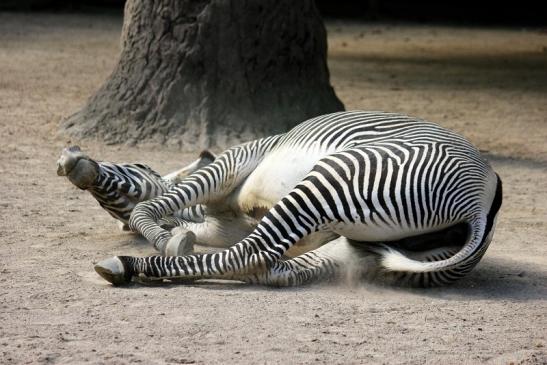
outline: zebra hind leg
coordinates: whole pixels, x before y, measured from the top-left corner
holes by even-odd
[[[351,284],[358,282],[367,273],[375,271],[377,266],[374,255],[361,250],[345,237],[339,237],[316,249],[286,261],[277,261],[268,271],[240,279],[246,282],[280,287],[297,286],[326,281],[342,281]]]
[[[252,284],[257,284],[278,287],[285,287],[305,285],[319,282],[340,280],[350,283],[358,282],[365,275],[376,270],[376,256],[362,250],[357,247],[344,237],[339,237],[314,250],[288,260],[279,260],[264,270],[258,270],[254,272],[235,273],[230,275],[212,275],[207,278],[215,278],[241,281]],[[140,258],[124,256],[119,256],[103,260],[94,267],[97,273],[114,285],[124,285],[133,280],[141,283],[166,279],[180,283],[185,283],[175,275],[171,277],[165,268],[177,266],[178,257],[150,257]]]

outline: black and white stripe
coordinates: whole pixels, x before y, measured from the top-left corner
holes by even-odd
[[[356,111],[335,113],[308,120],[285,134],[262,139],[229,149],[209,165],[199,170],[161,196],[137,205],[130,217],[130,227],[157,245],[164,245],[170,238],[170,233],[159,227],[158,220],[182,209],[223,199],[234,191],[267,157],[271,158],[287,151],[314,157],[316,162],[301,181],[296,181],[293,189],[267,212],[251,234],[233,246],[219,253],[176,257],[116,258],[116,264],[121,263],[124,279],[135,275],[160,278],[232,278],[275,285],[296,285],[336,273],[351,261],[359,260],[361,254],[359,248],[342,251],[333,243],[288,261],[281,261],[282,256],[297,242],[317,231],[330,230],[352,241],[352,247],[361,245],[377,255],[380,266],[385,270],[397,273],[409,282],[425,285],[435,285],[449,283],[468,273],[482,257],[490,241],[496,214],[501,204],[501,181],[475,147],[459,135],[435,124],[398,114]],[[403,238],[428,234],[452,227],[461,224],[468,228],[466,243],[459,247],[439,247],[413,256],[393,243]],[[105,266],[99,265],[98,272],[107,277]]]
[[[166,193],[175,186],[168,180],[162,178],[158,173],[146,165],[142,164],[116,164],[102,161],[97,163],[98,167],[98,174],[92,186],[87,189],[99,203],[111,216],[125,224],[129,222],[130,215],[135,206],[140,202],[148,200]],[[178,225],[187,220],[195,222],[199,222],[203,220],[204,214],[204,208],[201,204],[175,211],[170,217],[164,217],[171,224]],[[182,220],[182,222],[177,222],[177,220]]]

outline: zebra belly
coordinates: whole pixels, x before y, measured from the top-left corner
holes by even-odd
[[[272,207],[291,191],[311,170],[318,161],[327,154],[327,151],[322,151],[312,152],[294,148],[283,147],[271,152],[264,159],[233,194],[230,205],[236,210],[246,213],[250,213],[256,210],[266,211]]]

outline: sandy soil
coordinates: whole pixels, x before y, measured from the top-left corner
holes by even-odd
[[[505,199],[494,242],[478,268],[466,279],[450,287],[431,290],[401,290],[364,283],[357,285],[318,285],[289,290],[218,283],[184,286],[111,288],[92,271],[92,262],[115,254],[152,255],[152,248],[132,235],[118,231],[115,224],[90,197],[55,175],[55,161],[62,147],[77,142],[94,156],[109,160],[146,162],[165,174],[191,158],[166,148],[110,146],[88,141],[72,141],[55,133],[60,120],[79,108],[114,67],[122,19],[102,16],[0,14],[0,292],[0,363],[142,363],[146,364],[229,363],[438,363],[547,364],[546,342],[547,314],[547,225],[547,33],[532,30],[480,29],[328,23],[332,82],[348,108],[400,111],[423,117],[460,131],[485,151],[504,181]]]

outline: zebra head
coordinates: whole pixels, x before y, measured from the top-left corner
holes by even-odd
[[[153,198],[166,192],[173,184],[165,180],[156,172],[146,165],[142,164],[117,164],[101,161],[95,161],[81,151],[78,146],[72,146],[64,149],[57,163],[57,175],[66,176],[72,184],[83,190],[87,190],[112,217],[124,223],[128,223],[129,218],[134,207],[140,202]]]

